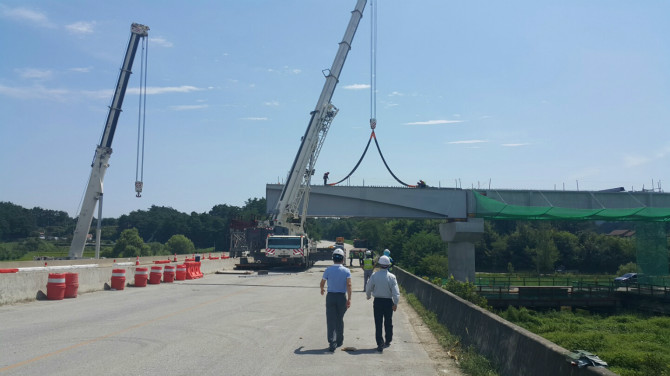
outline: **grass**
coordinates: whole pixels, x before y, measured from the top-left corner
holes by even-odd
[[[458,337],[450,333],[446,327],[438,322],[436,314],[426,309],[413,294],[407,294],[403,289],[402,291],[409,303],[421,318],[437,339],[439,344],[444,348],[457,363],[459,367],[465,374],[473,376],[493,376],[498,375],[490,361],[481,355],[477,353],[473,347],[463,348]]]
[[[579,310],[575,313],[568,311],[537,312],[523,308],[518,309],[511,307],[500,313],[500,316],[569,350],[585,350],[595,354],[608,363],[610,370],[623,376],[670,376],[670,317],[649,316],[637,313],[627,313],[607,316],[603,316]]]

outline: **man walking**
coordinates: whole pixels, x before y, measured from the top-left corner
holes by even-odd
[[[368,300],[374,295],[373,309],[375,324],[375,334],[378,352],[383,352],[383,347],[389,347],[391,343],[393,335],[393,328],[392,319],[393,313],[397,308],[400,293],[395,275],[394,275],[387,270],[391,263],[387,255],[379,258],[378,265],[382,268],[370,277],[366,287],[366,295]],[[384,332],[385,336],[382,336],[382,324],[384,327]]]
[[[372,253],[369,249],[365,253],[365,257],[362,268],[363,268],[364,272],[364,291],[365,291],[368,281],[371,276],[373,272],[374,267],[374,263]]]
[[[346,311],[351,306],[352,288],[350,271],[344,264],[344,253],[342,249],[338,248],[332,254],[334,265],[327,268],[324,272],[320,283],[321,295],[324,295],[326,282],[327,284],[326,307],[327,331],[327,339],[329,343],[329,351],[334,352],[336,348],[342,346],[344,325],[343,318]]]

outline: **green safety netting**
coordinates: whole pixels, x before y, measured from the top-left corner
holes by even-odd
[[[476,209],[475,216],[479,218],[494,219],[503,219],[522,220],[526,219],[537,220],[596,220],[619,221],[670,221],[670,208],[653,208],[647,207],[625,208],[582,209],[546,206],[530,206],[512,205],[501,202],[483,195],[475,191],[472,191],[476,201]]]

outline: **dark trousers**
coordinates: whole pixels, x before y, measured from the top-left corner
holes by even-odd
[[[346,297],[345,293],[328,293],[326,296],[326,308],[327,330],[327,336],[329,344],[341,345],[343,342],[343,337],[344,323],[343,318],[346,311]]]
[[[393,326],[392,322],[393,308],[393,301],[389,298],[375,298],[373,304],[373,309],[375,324],[375,330],[376,342],[379,347],[387,343],[391,343],[393,335]],[[386,341],[382,335],[382,323],[384,327]]]

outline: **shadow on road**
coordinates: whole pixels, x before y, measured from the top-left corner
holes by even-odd
[[[307,350],[303,350],[304,346],[301,346],[295,350],[293,354],[302,355],[319,355],[328,354],[332,353],[327,349],[329,348],[319,349]]]
[[[338,350],[352,355],[379,354],[375,348],[367,349],[360,349],[345,347]],[[319,349],[307,350],[303,350],[304,346],[301,346],[295,350],[293,354],[302,355],[319,355],[328,354],[332,353],[327,349],[329,348]]]

